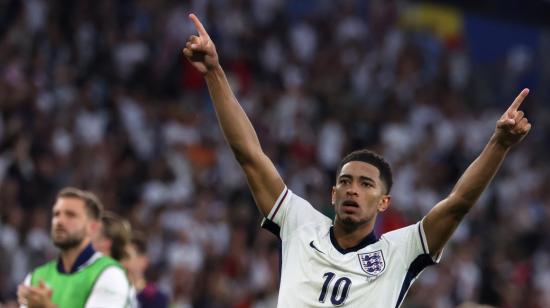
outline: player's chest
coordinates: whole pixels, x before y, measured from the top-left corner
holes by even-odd
[[[381,294],[385,294],[384,298],[392,298],[392,293],[398,292],[398,287],[401,283],[406,272],[400,261],[390,253],[390,250],[381,243],[369,246],[359,251],[342,254],[327,243],[320,240],[311,239],[286,248],[289,249],[284,252],[283,271],[285,288],[299,290],[303,301],[313,305],[324,307],[338,306],[344,304],[352,306],[356,303],[364,303],[369,302],[378,305],[382,299]]]

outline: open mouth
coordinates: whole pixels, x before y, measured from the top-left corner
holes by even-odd
[[[350,200],[345,200],[342,204],[342,206],[349,207],[353,207],[358,208],[359,206],[356,201]]]

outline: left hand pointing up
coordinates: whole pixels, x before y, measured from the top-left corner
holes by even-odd
[[[522,103],[529,93],[529,89],[526,88],[522,90],[510,106],[499,119],[496,124],[495,136],[500,144],[506,147],[510,147],[520,142],[529,132],[532,126],[524,115],[524,111],[518,110]]]

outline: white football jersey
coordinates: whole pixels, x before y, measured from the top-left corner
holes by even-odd
[[[424,268],[439,261],[440,255],[434,261],[430,256],[421,222],[384,234],[378,240],[373,232],[354,247],[349,249],[342,249],[335,240],[332,228],[332,220],[313,208],[310,203],[294,194],[285,187],[272,210],[261,225],[279,236],[282,242],[282,254],[281,277],[278,302],[278,307],[377,307],[384,308],[400,306],[411,284]]]

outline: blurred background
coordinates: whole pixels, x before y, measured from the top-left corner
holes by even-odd
[[[455,307],[468,302],[503,307],[550,307],[550,202],[548,153],[550,149],[550,44],[549,1],[451,1],[429,2],[382,0],[209,0],[184,1],[106,0],[1,0],[0,11],[0,306],[14,301],[16,288],[29,270],[57,255],[49,239],[50,212],[57,190],[68,185],[95,191],[109,209],[130,220],[133,228],[146,234],[151,265],[148,276],[169,296],[172,307],[275,307],[278,286],[279,260],[277,238],[259,227],[260,219],[242,174],[220,132],[203,79],[181,56],[182,46],[194,29],[186,14],[195,11],[211,34],[235,93],[253,122],[265,150],[273,160],[289,187],[331,217],[330,192],[339,159],[351,150],[366,147],[384,154],[394,169],[393,207],[378,219],[377,234],[417,222],[446,194],[492,134],[497,119],[524,86],[532,90],[523,107],[534,128],[522,144],[512,151],[495,180],[446,246],[441,264],[427,269],[409,292],[403,307]]]

